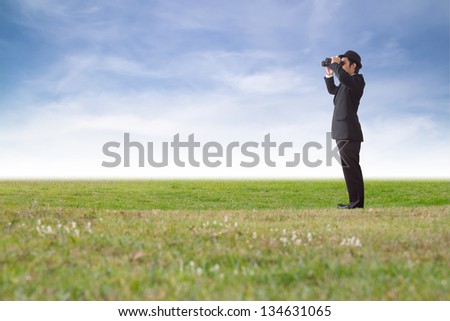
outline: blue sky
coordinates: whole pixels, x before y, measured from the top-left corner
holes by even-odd
[[[323,58],[353,49],[362,55],[362,72],[367,82],[359,113],[365,138],[360,156],[365,177],[450,177],[449,36],[449,4],[448,0],[386,1],[365,1],[347,0],[325,1],[262,0],[258,1],[101,1],[8,0],[0,2],[0,177],[231,177],[268,177],[285,178],[342,177],[339,165],[310,168],[303,166],[293,168],[260,166],[250,169],[238,167],[200,168],[170,166],[166,168],[138,167],[105,168],[100,165],[106,159],[101,147],[108,141],[123,142],[123,133],[130,133],[133,139],[142,143],[171,141],[178,132],[183,139],[193,132],[198,142],[261,142],[268,132],[275,142],[292,142],[299,151],[306,142],[315,141],[325,146],[326,132],[330,130],[333,106],[323,81],[324,69],[319,65]],[[310,158],[323,158],[322,150]]]

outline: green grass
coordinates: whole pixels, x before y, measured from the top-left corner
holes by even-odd
[[[303,209],[335,207],[337,203],[347,202],[345,183],[341,180],[270,181],[266,180],[256,181],[195,180],[143,181],[0,181],[0,208],[24,208],[36,204],[40,206],[101,209],[144,210],[154,209],[169,210],[196,210],[211,209],[215,210],[268,209]],[[421,206],[444,205],[449,204],[450,192],[450,180],[434,181],[388,181],[368,180],[366,184],[366,207]]]
[[[446,300],[450,299],[449,268],[450,256],[449,181],[367,181],[367,209],[350,211],[334,209],[336,203],[346,201],[345,185],[340,181],[1,181],[0,186],[0,270],[0,300]]]

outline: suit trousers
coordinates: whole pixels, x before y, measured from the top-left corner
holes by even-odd
[[[341,140],[337,140],[336,142],[339,149],[340,158],[349,197],[349,207],[353,208],[355,207],[364,208],[364,184],[362,172],[359,162],[360,160],[359,153],[360,155],[361,141]]]

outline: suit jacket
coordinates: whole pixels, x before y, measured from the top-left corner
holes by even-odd
[[[334,109],[332,123],[332,138],[338,140],[344,140],[363,141],[363,136],[357,113],[360,101],[364,91],[365,83],[363,76],[359,74],[349,75],[338,63],[333,63],[329,66],[334,72],[340,82],[339,86],[335,86],[334,77],[329,78],[325,78],[326,85],[329,93],[334,95]]]

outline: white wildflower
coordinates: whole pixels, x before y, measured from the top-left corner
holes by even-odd
[[[54,234],[53,231],[52,227],[49,224],[48,226],[44,225],[38,225],[36,228],[37,232],[42,235],[45,235]]]
[[[255,232],[253,232],[253,239],[256,239],[257,237],[257,233]]]
[[[295,241],[297,239],[297,235],[295,231],[293,232],[292,233],[291,241]]]
[[[312,233],[308,232],[307,235],[308,242],[311,242],[312,240]]]
[[[354,236],[350,237],[352,238],[345,238],[341,241],[340,246],[350,246],[361,247],[362,245],[361,241]]]
[[[220,268],[219,264],[215,264],[214,266],[210,268],[210,272],[214,272],[214,273],[219,271],[220,269]]]
[[[288,241],[288,239],[284,237],[281,237],[280,240],[283,244],[285,247]]]

